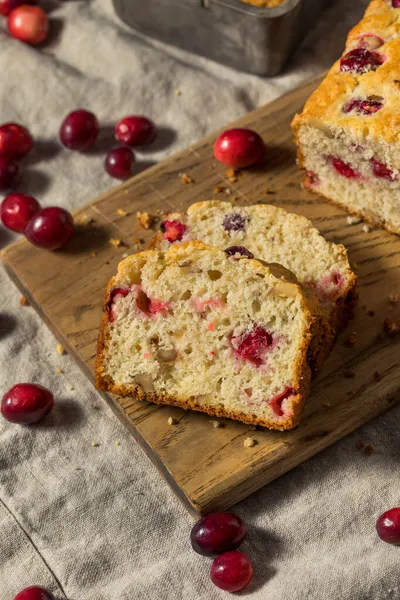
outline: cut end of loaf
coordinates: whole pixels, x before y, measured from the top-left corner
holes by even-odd
[[[299,423],[309,389],[310,373],[307,358],[314,322],[307,299],[298,284],[286,279],[281,270],[238,255],[229,257],[225,252],[197,241],[172,246],[168,252],[148,251],[129,257],[120,263],[116,277],[111,280],[107,289],[99,342],[96,370],[98,388],[117,394],[157,403],[174,405],[281,430],[292,428]]]

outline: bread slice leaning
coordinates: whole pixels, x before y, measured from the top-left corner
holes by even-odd
[[[196,203],[190,206],[186,213],[177,213],[169,214],[161,225],[161,232],[152,240],[151,247],[164,250],[174,243],[194,239],[224,249],[231,246],[243,245],[258,258],[270,263],[279,263],[294,273],[301,283],[313,289],[317,295],[323,317],[323,330],[319,339],[314,340],[310,358],[313,371],[319,371],[329,354],[338,333],[345,325],[356,297],[355,288],[357,279],[350,266],[345,246],[327,241],[307,218],[271,205],[263,204],[242,207],[226,202],[211,200]]]
[[[308,354],[315,327],[319,326],[315,296],[297,282],[295,276],[279,265],[269,265],[237,253],[230,256],[224,251],[197,241],[173,245],[167,252],[150,250],[130,256],[119,264],[116,276],[111,279],[106,290],[99,337],[96,371],[98,389],[160,404],[167,404],[280,430],[291,429],[299,423],[309,391],[310,373]]]

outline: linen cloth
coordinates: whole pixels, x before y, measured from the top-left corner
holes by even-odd
[[[43,423],[27,429],[0,421],[0,600],[11,600],[20,589],[37,583],[51,589],[58,600],[218,600],[229,596],[212,585],[207,575],[212,561],[194,554],[188,541],[193,518],[183,507],[153,465],[68,356],[57,356],[55,339],[31,308],[20,307],[18,292],[2,269],[0,273],[0,394],[19,381],[35,381],[54,391],[57,406]],[[252,109],[275,98],[328,67],[339,54],[348,30],[361,16],[367,1],[334,0],[282,75],[269,79],[243,74],[144,37],[123,25],[114,14],[110,0],[46,2],[54,26],[50,43],[40,50],[24,45],[0,31],[0,121],[18,121],[28,126],[38,143],[24,163],[20,189],[36,196],[45,205],[55,204],[74,209],[116,184],[103,170],[105,139],[85,156],[60,147],[56,135],[64,114],[80,106],[92,110],[104,125],[110,125],[126,114],[144,113],[165,130],[152,151],[138,153],[138,170],[166,157]],[[241,595],[257,600],[383,600],[400,598],[399,550],[380,542],[374,530],[376,516],[399,503],[400,409],[396,408],[251,496],[233,509],[249,524],[249,537],[242,547],[254,563],[254,582]],[[375,447],[375,455],[369,458],[354,449],[360,437]],[[1,247],[14,237],[0,228]]]

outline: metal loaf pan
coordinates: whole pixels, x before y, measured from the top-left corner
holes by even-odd
[[[147,35],[209,58],[237,69],[255,74],[272,76],[279,73],[306,33],[312,29],[322,10],[329,0],[286,0],[281,4],[272,8],[259,8],[238,0],[113,0],[115,11],[125,23]]]

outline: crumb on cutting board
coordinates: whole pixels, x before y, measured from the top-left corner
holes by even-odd
[[[65,355],[66,353],[66,351],[62,344],[58,343],[56,347],[56,353],[59,355]]]
[[[146,230],[149,230],[154,222],[155,218],[147,212],[143,212],[137,211],[136,216],[137,222],[140,227]]]
[[[182,183],[187,184],[193,184],[194,182],[194,180],[190,176],[185,173],[180,173],[179,176],[181,179]]]
[[[25,297],[24,295],[20,297],[20,301],[19,301],[21,306],[28,306],[30,305],[28,300],[26,296]]]
[[[250,437],[249,437],[244,440],[244,446],[247,447],[251,447],[255,446],[256,442],[257,441]]]

